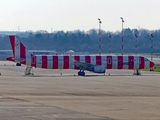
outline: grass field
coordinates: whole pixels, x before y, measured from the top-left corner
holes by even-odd
[[[160,64],[156,64],[154,68],[153,69],[154,72],[160,72]],[[143,70],[145,71],[150,71],[150,68],[146,69]]]

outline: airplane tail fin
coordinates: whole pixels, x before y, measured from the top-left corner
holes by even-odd
[[[23,44],[13,35],[11,35],[9,36],[12,49],[13,53],[12,61],[19,62],[22,64],[26,64],[26,55],[29,54],[27,50]]]

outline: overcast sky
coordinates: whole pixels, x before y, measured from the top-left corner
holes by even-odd
[[[93,28],[98,28],[98,16],[102,21],[102,29],[106,31],[114,31],[121,30],[121,22],[120,15],[125,19],[124,27],[133,29],[134,28],[139,28],[137,27],[144,28],[151,30],[160,29],[160,0],[0,0],[0,31],[9,31],[14,30],[14,31],[18,30],[19,25],[21,31],[31,30],[35,31],[38,30],[47,30],[49,33],[53,28],[53,31],[62,30],[67,31],[78,30],[76,29],[87,31]]]

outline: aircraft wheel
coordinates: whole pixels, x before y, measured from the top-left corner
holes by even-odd
[[[81,74],[80,70],[78,73],[79,77]]]
[[[81,76],[85,76],[85,72],[80,72],[79,70],[78,75]]]
[[[82,72],[81,75],[84,76],[85,76],[85,72]]]
[[[1,76],[1,72],[0,74]]]

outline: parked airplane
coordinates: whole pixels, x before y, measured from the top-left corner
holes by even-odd
[[[151,61],[149,61],[146,57],[140,56],[128,56],[106,55],[108,56],[104,55],[34,55],[28,52],[24,45],[14,36],[9,36],[13,52],[13,56],[7,58],[7,60],[15,62],[20,62],[20,63],[28,66],[41,68],[48,69],[75,69],[80,70],[78,73],[78,75],[84,76],[85,74],[85,72],[83,71],[87,70],[96,73],[105,73],[106,69],[126,69],[135,70],[135,75],[139,75],[140,74],[139,70],[141,69],[148,68],[153,68],[155,64]]]

